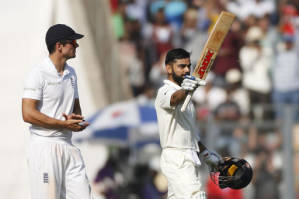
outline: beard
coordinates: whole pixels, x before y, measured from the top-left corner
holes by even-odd
[[[184,79],[183,77],[179,76],[174,72],[173,71],[172,76],[173,80],[180,86]]]

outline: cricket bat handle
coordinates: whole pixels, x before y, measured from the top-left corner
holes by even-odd
[[[189,92],[185,99],[185,100],[181,108],[181,112],[183,112],[187,109],[186,108],[190,101],[192,96],[193,92]]]

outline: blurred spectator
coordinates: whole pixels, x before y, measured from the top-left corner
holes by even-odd
[[[230,93],[232,100],[236,102],[240,108],[241,114],[243,118],[247,118],[248,117],[249,109],[249,98],[247,90],[242,87],[242,76],[241,72],[237,69],[231,69],[227,71],[225,78],[226,83],[227,83],[231,90]]]
[[[297,12],[295,7],[291,4],[282,4],[281,9],[281,15],[279,25],[280,32],[283,34],[294,35],[296,30],[295,31],[295,27],[296,21],[295,23],[296,17],[296,12]]]
[[[148,84],[145,84],[142,89],[142,93],[137,96],[137,102],[142,105],[152,105],[153,107],[154,103],[154,100],[155,90],[152,85]]]
[[[227,10],[237,15],[240,19],[244,19],[251,15],[255,16],[256,17],[261,17],[267,14],[270,14],[275,11],[275,6],[274,1],[268,0],[240,0],[236,1],[229,1],[227,5]]]
[[[143,198],[141,197],[142,191],[142,189],[144,185],[148,180],[149,176],[149,169],[148,165],[144,164],[140,164],[136,163],[138,164],[133,165],[133,177],[131,181],[130,181],[127,189],[129,190],[130,194],[128,198]]]
[[[120,57],[119,57],[121,65],[127,73],[128,80],[127,80],[131,87],[134,98],[142,92],[142,88],[145,82],[144,71],[143,63],[140,57],[140,52],[136,50],[136,46],[129,38],[125,37],[120,41],[119,40],[118,46]]]
[[[140,198],[145,199],[166,199],[167,197],[167,181],[165,177],[163,175],[160,170],[160,155],[151,157],[149,164],[148,163],[149,167],[147,173],[148,173],[148,177],[143,184],[143,185],[140,192]]]
[[[219,87],[214,86],[213,81],[214,83],[214,75],[211,71],[206,78],[207,85],[203,87],[200,87],[195,90],[192,98],[195,103],[197,111],[197,119],[200,120],[206,120],[210,113],[213,113],[218,106],[226,100],[226,94],[225,90]]]
[[[256,26],[252,26],[246,34],[246,44],[241,48],[240,53],[240,62],[243,72],[243,86],[248,90],[250,101],[250,114],[251,118],[256,119],[269,119],[269,116],[263,106],[270,102],[271,80],[269,75],[270,69],[272,51],[268,48],[264,48],[260,43],[264,35],[261,29]]]
[[[215,119],[217,120],[218,124],[218,130],[217,140],[216,142],[217,148],[223,148],[227,147],[228,149],[229,154],[235,157],[239,157],[241,152],[242,139],[244,134],[243,130],[240,128],[236,128],[235,124],[239,122],[241,118],[241,112],[240,108],[236,102],[232,100],[232,90],[230,86],[226,86],[226,100],[222,103],[217,106],[214,112]]]
[[[165,8],[165,7],[167,3],[167,1],[163,0],[152,0],[149,4],[149,8],[150,14],[151,16],[155,16],[158,11]]]
[[[110,5],[112,13],[113,13],[117,10],[118,4],[118,0],[110,0]]]
[[[94,188],[97,193],[98,194],[105,197],[107,199],[124,199],[128,198],[129,190],[127,189],[127,185],[131,178],[129,169],[131,168],[128,163],[130,152],[129,148],[114,148],[110,149],[110,153],[108,158],[104,166],[100,168],[94,180]]]
[[[206,16],[209,19],[210,23],[208,28],[208,32],[210,32],[212,29],[218,18],[221,11],[225,10],[224,6],[223,1],[215,0],[210,0],[208,1],[204,1],[204,3],[203,5],[205,10]]]
[[[197,25],[197,10],[193,8],[191,8],[187,10],[184,15],[184,19],[182,27],[180,30],[180,36],[182,43],[183,44],[184,44],[190,41],[198,34]]]
[[[119,194],[120,194],[118,188],[119,185],[122,184],[123,178],[121,173],[118,173],[117,168],[117,164],[118,164],[117,160],[113,157],[110,156],[101,170],[99,170],[95,178],[94,183],[94,187],[97,193],[103,196],[107,199],[119,199],[121,198]]]
[[[126,37],[121,39],[126,39],[130,41],[135,45],[138,50],[138,55],[143,55],[142,46],[142,38],[141,29],[141,25],[139,21],[135,19],[127,19],[125,22],[125,33],[124,37]]]
[[[250,163],[253,168],[254,172],[252,183],[254,190],[254,196],[251,197],[255,199],[279,198],[279,187],[281,179],[281,171],[283,164],[282,156],[279,151],[281,144],[281,133],[265,129],[259,130],[253,126],[250,129],[248,136],[248,149],[245,158]]]
[[[185,1],[181,0],[176,0],[174,1],[168,1],[166,5],[165,6],[165,15],[166,19],[173,28],[175,32],[179,32],[180,27],[181,28],[183,21],[183,17],[185,12],[187,8]]]
[[[147,18],[146,14],[147,0],[133,0],[127,5],[126,9],[126,13],[128,17],[128,18],[138,20],[143,26],[146,22]]]
[[[112,24],[116,38],[119,39],[123,37],[125,33],[125,27],[126,12],[125,14],[126,7],[126,3],[125,3],[121,1],[115,2],[117,1],[111,0],[112,16]]]
[[[298,108],[299,102],[299,65],[298,52],[295,47],[295,37],[292,35],[282,35],[283,42],[281,44],[280,48],[277,53],[273,70],[273,101],[275,106],[276,114],[277,119],[283,119],[284,104],[291,104],[296,114],[294,119],[299,119],[299,112]]]
[[[243,39],[246,39],[246,34],[249,29],[250,28],[257,25],[258,18],[252,15],[250,15],[243,20],[242,21],[243,30],[245,34],[243,35]]]
[[[145,74],[147,80],[149,72],[150,73],[152,66],[156,64],[167,51],[173,47],[173,41],[174,33],[173,29],[166,20],[164,15],[164,11],[165,1],[154,1],[150,6],[150,11],[152,20],[147,23],[142,32],[143,38],[144,52]]]
[[[136,57],[132,59],[132,61],[129,66],[128,70],[129,80],[133,93],[134,97],[135,97],[142,93],[143,86],[145,82],[144,75],[143,66],[143,62],[142,64],[141,60]]]
[[[225,76],[228,70],[233,69],[240,69],[240,66],[238,61],[239,53],[242,43],[243,42],[240,33],[240,26],[239,21],[235,21],[232,27],[233,27],[232,31],[229,32],[225,38],[213,65],[212,71],[215,73],[216,77],[215,81],[221,86],[225,86]]]
[[[164,54],[160,56],[160,58],[152,67],[150,71],[149,78],[150,81],[155,89],[156,90],[163,85],[163,82],[167,75],[166,72],[166,68],[164,62],[165,64],[165,54],[166,56],[165,52]]]
[[[272,159],[273,158],[271,152],[263,148],[259,148],[256,152],[256,156],[254,162],[254,175],[253,182],[255,189],[255,194],[254,198],[257,199],[278,199],[279,197],[279,185],[278,187],[280,180],[280,170],[278,170],[274,167]]]
[[[151,37],[153,44],[154,44],[157,57],[159,57],[164,53],[173,48],[172,43],[174,32],[172,28],[166,20],[165,18],[164,9],[159,9],[161,10],[158,10],[155,16],[153,25],[152,26],[152,32]]]
[[[129,183],[127,188],[130,189],[131,194],[135,195],[136,198],[149,199],[161,199],[166,196],[167,190],[167,181],[161,173],[160,168],[160,161],[161,147],[157,144],[151,143],[147,144],[140,148],[133,154],[136,161],[133,167],[133,177]]]
[[[223,121],[229,121],[227,122],[234,121],[238,121],[241,117],[241,113],[240,108],[236,102],[232,100],[232,90],[231,85],[230,85],[226,87],[226,100],[222,103],[217,106],[215,110],[215,115],[216,119]]]
[[[276,46],[279,40],[279,36],[277,31],[275,27],[271,26],[269,17],[268,16],[264,16],[264,17],[257,19],[257,24],[258,26],[261,30],[263,34],[263,38],[261,40],[261,46],[263,46],[265,48],[270,48],[270,50],[274,49]],[[271,58],[275,57],[274,56],[274,52],[272,56]]]
[[[193,7],[198,9],[197,20],[197,29],[201,32],[206,32],[208,30],[211,23],[211,21],[207,13],[207,8],[206,10],[205,6],[206,1],[202,0],[194,0],[193,3]]]

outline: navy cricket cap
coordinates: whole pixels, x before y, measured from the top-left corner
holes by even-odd
[[[45,38],[47,46],[54,44],[59,41],[66,40],[75,40],[80,39],[85,36],[84,35],[76,33],[73,29],[66,25],[62,24],[58,24],[51,26],[48,30],[46,34],[46,38]]]

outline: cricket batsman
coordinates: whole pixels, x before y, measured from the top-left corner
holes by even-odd
[[[199,172],[199,167],[201,163],[199,159],[198,154],[210,168],[217,168],[223,159],[207,149],[201,142],[196,134],[198,131],[195,124],[195,108],[191,101],[184,112],[181,111],[182,104],[189,92],[193,92],[198,86],[204,86],[206,82],[196,77],[190,76],[190,53],[182,49],[172,49],[167,53],[165,61],[167,76],[167,80],[164,80],[164,84],[159,90],[155,102],[155,106],[157,114],[160,139],[162,149],[161,158],[161,169],[168,181],[168,199],[205,199],[206,195],[202,187]]]

